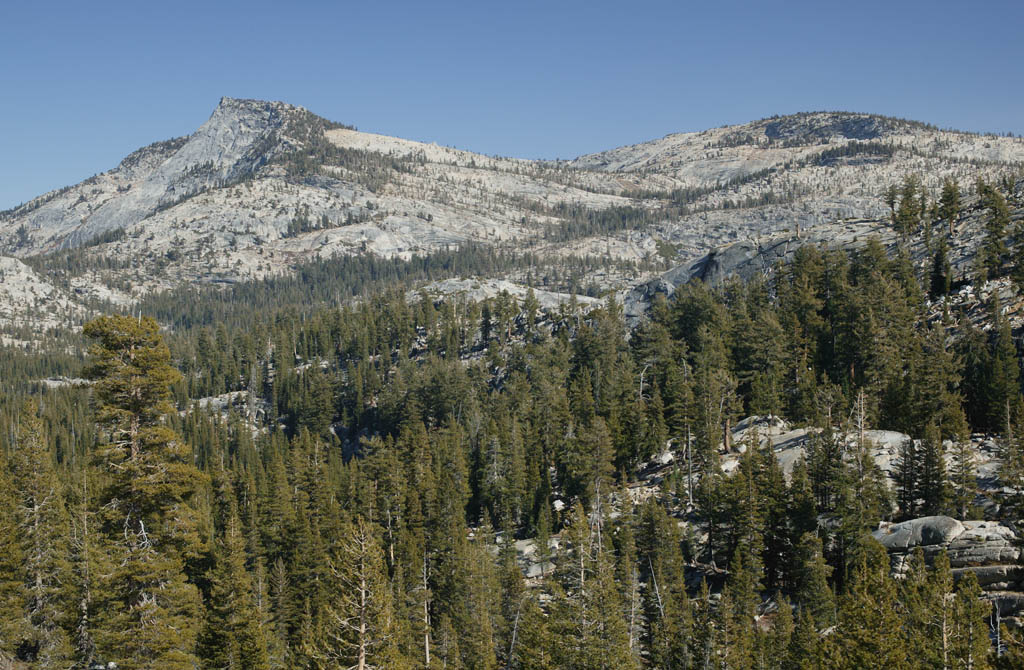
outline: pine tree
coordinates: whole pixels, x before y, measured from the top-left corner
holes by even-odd
[[[982,598],[983,593],[974,571],[967,571],[957,583],[955,599],[953,605],[953,632],[950,657],[953,659],[954,667],[967,668],[974,670],[987,670],[990,666],[988,659],[990,648],[987,618],[991,605]]]
[[[902,427],[915,436],[921,436],[932,424],[937,427],[941,436],[947,439],[958,439],[966,437],[968,430],[967,421],[962,408],[963,399],[960,393],[960,385],[962,365],[960,359],[945,345],[946,335],[942,328],[931,326],[914,338],[911,351],[907,354],[909,370],[904,379],[907,399],[906,420]]]
[[[722,515],[729,541],[726,547],[726,555],[733,555],[738,549],[742,548],[747,566],[760,576],[763,566],[762,556],[765,545],[764,540],[766,519],[765,514],[766,499],[762,496],[759,485],[761,462],[759,458],[759,440],[756,431],[752,431],[745,441],[746,448],[740,458],[739,466],[733,475],[726,480],[724,487],[725,507]]]
[[[629,631],[623,615],[624,608],[620,592],[615,580],[615,565],[603,543],[602,520],[595,514],[593,519],[588,519],[578,503],[573,509],[571,526],[563,533],[563,541],[569,550],[559,565],[559,590],[564,588],[565,596],[561,597],[552,614],[552,632],[564,642],[558,666],[582,670],[593,670],[619,668],[626,670],[635,667],[636,660],[629,649]]]
[[[690,640],[690,654],[693,660],[693,667],[705,670],[718,667],[717,656],[720,647],[720,643],[715,626],[714,612],[710,597],[710,591],[706,581],[702,579],[697,597],[694,601],[693,634]]]
[[[100,529],[114,570],[103,582],[97,597],[96,641],[100,658],[115,660],[122,669],[192,670],[199,663],[194,652],[201,616],[201,604],[198,591],[185,574],[186,561],[202,551],[196,515],[189,503],[205,480],[192,463],[190,448],[163,420],[172,411],[169,386],[179,380],[180,374],[170,366],[170,354],[153,319],[109,316],[87,323],[82,331],[95,342],[90,351],[93,360],[87,374],[96,381],[93,388],[98,405],[97,418],[106,431],[108,440],[97,453],[106,473],[106,484],[100,497]]]
[[[543,578],[550,555],[551,510],[546,494],[540,504],[540,510],[537,517],[535,541],[537,559],[540,563],[541,575]]]
[[[255,605],[254,590],[246,564],[245,542],[234,496],[229,490],[226,494],[222,487],[218,497],[230,497],[223,531],[214,551],[214,566],[210,579],[210,595],[206,605],[206,621],[199,639],[198,652],[203,662],[203,667],[209,670],[266,670],[270,667],[261,618]]]
[[[14,487],[18,500],[17,514],[26,581],[29,597],[24,607],[33,632],[31,639],[22,643],[32,649],[29,655],[37,668],[58,668],[68,663],[72,655],[70,640],[67,631],[70,627],[67,614],[71,604],[68,532],[69,520],[65,506],[63,486],[58,480],[43,423],[39,417],[37,403],[29,402],[23,407],[18,424],[16,444],[11,460]]]
[[[958,183],[952,179],[948,178],[944,180],[940,198],[939,215],[948,222],[949,232],[950,239],[954,234],[954,222],[959,214],[961,205],[960,200],[960,191]]]
[[[970,441],[964,440],[954,444],[952,456],[951,471],[952,487],[953,491],[952,498],[956,516],[962,521],[972,517],[971,511],[977,489],[976,478],[975,454]]]
[[[26,607],[29,597],[25,573],[20,530],[17,515],[18,503],[14,494],[14,487],[8,475],[8,466],[0,451],[0,545],[3,549],[0,553],[0,668],[12,668],[15,660],[25,660],[20,658],[23,641],[31,638],[32,630]]]
[[[921,188],[920,178],[916,175],[908,175],[904,180],[900,192],[900,198],[898,207],[895,213],[895,226],[900,235],[904,245],[920,224],[920,202],[917,194]]]
[[[996,652],[993,667],[997,670],[1014,670],[1024,666],[1024,640],[1019,632],[1011,631],[1005,624],[1001,624],[998,639],[1001,643],[1000,647]]]
[[[646,587],[643,592],[643,608],[646,627],[643,637],[653,667],[685,668],[690,666],[692,649],[690,643],[692,627],[692,612],[685,585],[683,560],[677,524],[657,501],[650,499],[642,507],[637,537],[639,563],[646,580]]]
[[[895,584],[889,577],[889,560],[884,548],[868,537],[860,547],[858,565],[854,571],[850,590],[841,599],[836,630],[826,638],[826,651],[827,667],[840,669],[883,668],[890,670],[901,670],[909,667],[906,650],[902,636],[902,622],[900,617]]]
[[[345,667],[359,670],[396,669],[406,667],[405,661],[398,652],[390,589],[384,569],[384,559],[376,537],[376,531],[361,517],[345,525],[332,550],[329,560],[329,575],[336,586],[330,590],[325,609],[323,638],[317,643],[315,654],[325,662],[327,667]]]
[[[896,481],[897,503],[899,507],[901,519],[909,519],[918,516],[918,496],[920,489],[918,479],[921,468],[921,455],[917,442],[908,438],[902,441],[900,445],[896,465]]]
[[[993,186],[980,182],[979,187],[979,194],[982,206],[989,210],[989,214],[985,222],[985,236],[979,254],[979,273],[982,278],[993,279],[1002,275],[1002,270],[1008,251],[1006,243],[1006,228],[1009,223],[1009,211],[1004,196]]]
[[[499,559],[500,611],[496,622],[499,629],[495,639],[500,664],[507,666],[512,658],[513,639],[516,634],[516,620],[520,617],[523,600],[526,596],[523,575],[518,562],[516,547],[512,535],[508,534],[499,541]]]
[[[950,294],[952,287],[952,268],[948,258],[947,244],[944,238],[940,238],[935,249],[929,281],[929,299],[934,300],[944,298]]]
[[[950,494],[945,462],[943,442],[938,427],[931,425],[926,428],[921,444],[920,455],[920,470],[917,480],[917,491],[916,496],[920,501],[920,515],[925,516],[941,515],[948,511]]]
[[[884,201],[890,209],[890,218],[894,226],[896,222],[896,205],[899,200],[900,192],[899,186],[895,184],[890,184],[887,188],[884,195]]]
[[[584,627],[581,648],[581,669],[606,670],[616,669],[627,670],[637,667],[637,661],[630,648],[628,627],[623,616],[624,607],[615,577],[614,564],[607,551],[598,549],[593,566],[593,574],[585,592],[582,605],[588,625]]]
[[[824,666],[821,639],[812,617],[807,611],[801,608],[799,612],[787,652],[787,657],[780,667],[786,670],[816,670]]]
[[[768,668],[784,668],[789,659],[789,651],[792,638],[795,630],[794,613],[793,608],[785,597],[779,596],[777,600],[777,611],[770,621],[770,628],[766,631],[761,630],[759,622],[755,654],[755,667]]]
[[[755,622],[757,607],[760,603],[759,591],[760,585],[760,576],[756,567],[751,565],[749,553],[742,548],[738,548],[730,564],[729,577],[723,590],[719,608],[719,627],[722,637],[722,652],[724,659],[724,666],[728,668],[744,668],[753,666],[756,635]]]
[[[806,462],[802,459],[794,464],[790,477],[790,481],[787,493],[786,513],[790,528],[790,540],[791,547],[797,545],[805,533],[814,533],[817,529],[817,511],[814,493],[807,471]]]
[[[1020,371],[1017,352],[1008,318],[1004,313],[997,295],[993,294],[990,308],[994,334],[991,346],[992,352],[987,372],[985,401],[987,405],[987,423],[991,430],[1005,433],[1008,429],[1009,410],[1015,402],[1020,392]]]
[[[1000,470],[999,477],[1004,486],[1008,487],[1012,490],[1005,498],[1004,505],[1012,514],[1019,514],[1024,507],[1024,397],[1019,396],[1011,412],[1011,420],[1009,429],[1003,437],[1001,453],[1003,464]]]
[[[459,644],[465,666],[482,670],[494,670],[497,666],[497,620],[500,613],[500,591],[492,556],[483,545],[490,537],[486,532],[476,542],[463,544],[464,553],[460,558],[463,582],[460,589],[463,601],[453,604],[459,616],[458,620]]]
[[[555,670],[553,647],[558,643],[552,637],[548,628],[547,617],[534,598],[526,597],[522,602],[522,607],[517,620],[518,626],[510,667],[515,667],[521,670]]]
[[[801,608],[811,619],[819,629],[829,628],[835,621],[835,600],[827,581],[832,569],[824,560],[821,542],[818,537],[810,533],[805,533],[800,540],[797,552],[799,565],[794,586],[794,595]]]
[[[926,667],[951,668],[951,649],[953,626],[953,579],[947,555],[942,551],[934,560],[934,568],[928,571],[923,551],[919,548],[911,555],[906,576],[900,585],[901,600],[905,609],[906,632],[909,655]]]

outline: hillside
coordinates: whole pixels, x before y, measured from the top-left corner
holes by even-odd
[[[117,167],[76,185],[48,193],[0,215],[0,254],[26,259],[56,287],[61,299],[85,307],[110,298],[115,305],[185,283],[234,283],[287,274],[317,259],[365,254],[404,260],[474,244],[530,256],[492,278],[534,283],[549,291],[624,291],[678,265],[687,267],[713,249],[739,241],[755,244],[817,227],[825,239],[833,223],[862,221],[875,230],[889,214],[882,194],[908,174],[918,174],[933,198],[945,177],[956,177],[965,188],[978,176],[990,178],[1018,170],[1024,159],[1024,139],[938,130],[925,124],[864,114],[814,113],[767,119],[742,125],[681,134],[563,162],[529,161],[494,157],[358,131],[285,103],[223,98],[207,122],[190,136],[152,144],[129,155]]]

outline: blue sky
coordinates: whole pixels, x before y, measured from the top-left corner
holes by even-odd
[[[125,154],[154,141],[187,134],[204,122],[222,95],[283,100],[366,130],[501,155],[565,158],[679,132],[742,122],[777,114],[824,109],[884,113],[967,130],[1024,133],[1024,1],[995,0],[976,4],[890,0],[886,2],[565,2],[260,2],[78,2],[4,2],[0,8],[0,210],[115,166]]]

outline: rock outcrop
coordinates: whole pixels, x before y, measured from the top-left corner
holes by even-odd
[[[1022,550],[1021,538],[1012,528],[997,521],[968,520],[962,522],[947,516],[928,516],[893,524],[884,524],[872,534],[889,552],[893,571],[897,575],[904,574],[908,568],[908,559],[919,547],[929,563],[943,550],[947,553],[955,580],[968,572],[973,572],[990,600],[996,604],[1002,617],[1015,619],[1018,625],[1024,612],[1024,566],[1021,562]]]

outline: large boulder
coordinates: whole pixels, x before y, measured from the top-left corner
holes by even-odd
[[[897,551],[910,552],[913,548],[937,545],[947,544],[964,532],[964,525],[955,519],[947,516],[928,516],[884,527],[874,532],[873,536],[890,552]]]

